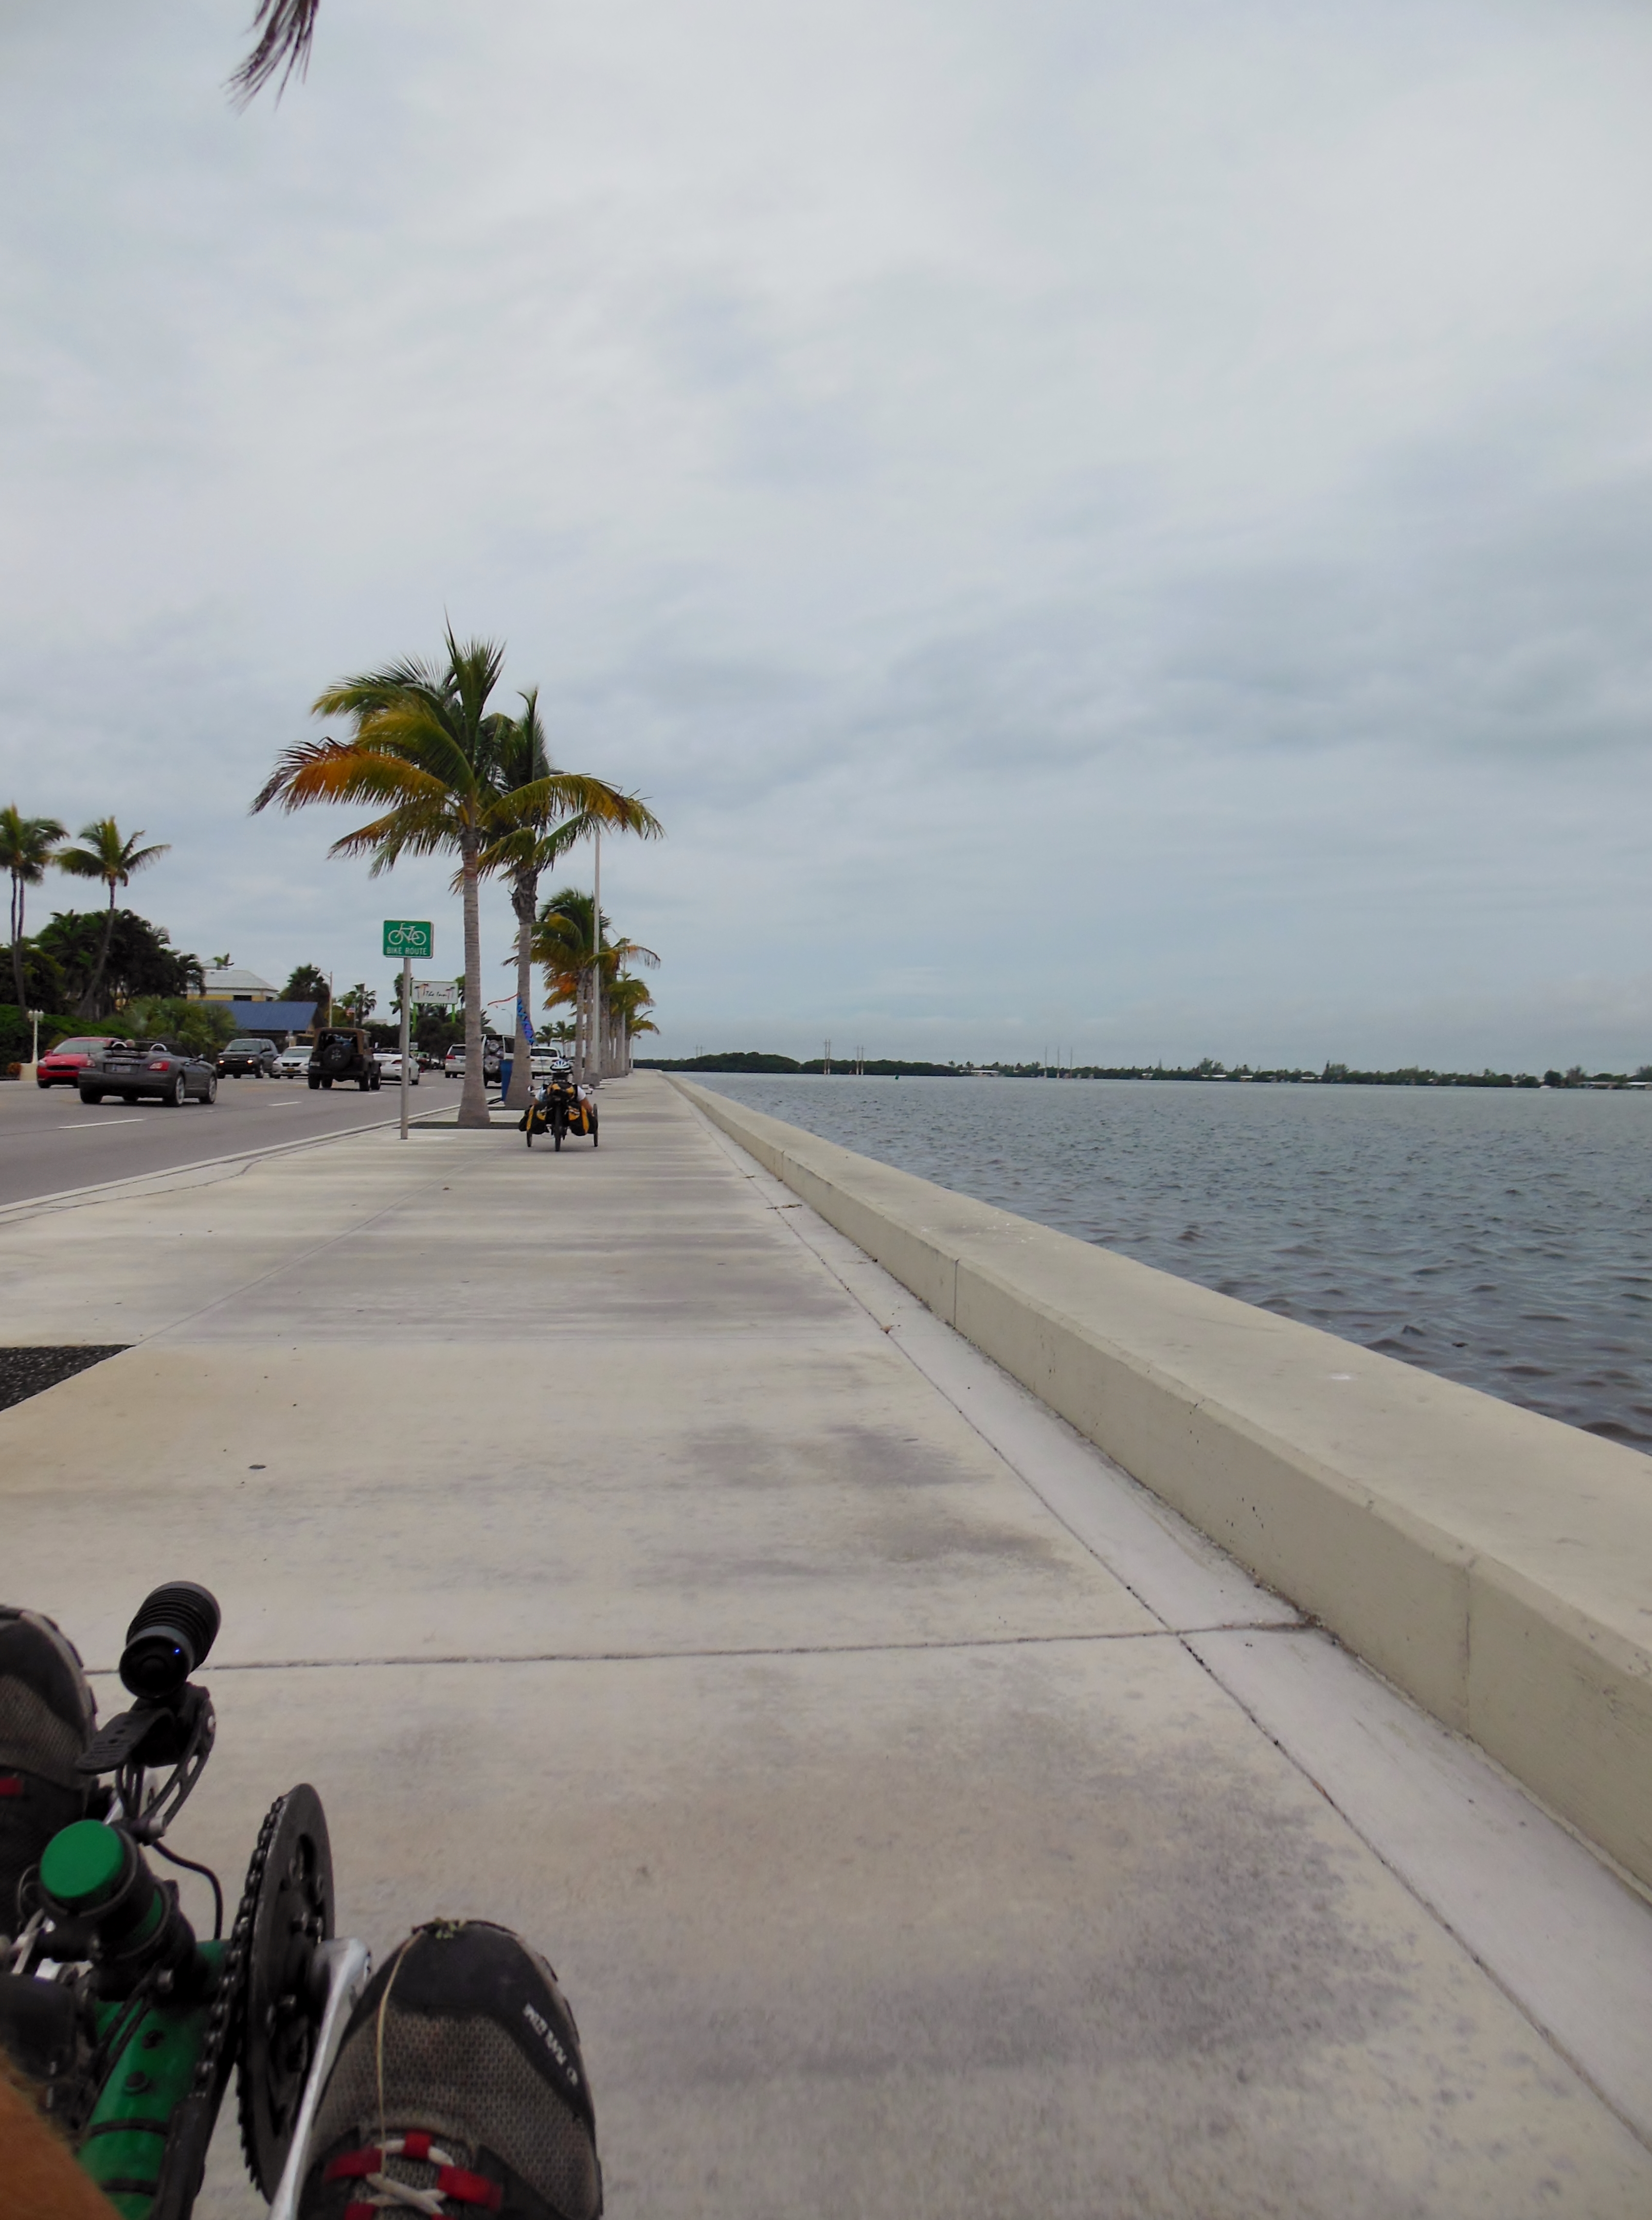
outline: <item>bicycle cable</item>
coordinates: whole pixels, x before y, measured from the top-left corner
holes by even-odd
[[[221,1941],[223,1933],[224,1900],[221,1885],[216,1874],[208,1866],[189,1859],[170,1849],[162,1841],[157,1840],[147,1846],[176,1867],[193,1872],[207,1879],[212,1889],[215,1903],[215,1918],[214,1941]]]

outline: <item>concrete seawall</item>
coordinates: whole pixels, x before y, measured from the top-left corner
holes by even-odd
[[[1652,1881],[1652,1461],[1632,1451],[879,1164],[686,1081],[673,1083],[723,1131],[946,1321],[1131,1473],[1447,1724],[1466,1733],[1645,1886]]]

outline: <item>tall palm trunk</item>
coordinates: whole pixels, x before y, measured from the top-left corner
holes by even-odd
[[[91,982],[81,1001],[78,1014],[89,1017],[100,1016],[103,984],[111,949],[115,915],[116,882],[109,880],[109,909],[97,963]]]
[[[480,935],[477,843],[468,840],[462,851],[465,992],[464,1010],[465,1070],[457,1122],[460,1127],[486,1127],[490,1124],[483,1069],[483,1024]]]
[[[20,873],[15,870],[11,873],[12,883],[10,925],[11,928],[11,956],[17,1007],[21,1013],[28,1002],[22,952],[22,934],[24,907],[24,883]]]
[[[532,1093],[531,1049],[521,1032],[521,1013],[529,1011],[533,994],[531,944],[537,903],[538,872],[524,870],[513,876],[512,897],[517,924],[516,993],[518,1013],[514,1022],[512,1071],[507,1107],[525,1108]]]

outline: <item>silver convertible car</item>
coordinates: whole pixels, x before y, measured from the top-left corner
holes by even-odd
[[[131,1101],[149,1095],[171,1107],[179,1106],[191,1097],[207,1105],[215,1101],[218,1082],[214,1063],[158,1039],[140,1044],[114,1043],[89,1060],[80,1071],[78,1085],[82,1103],[97,1104],[110,1094]]]

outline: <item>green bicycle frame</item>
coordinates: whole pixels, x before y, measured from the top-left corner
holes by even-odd
[[[175,2108],[188,2095],[206,2037],[211,2005],[211,1992],[187,2006],[153,2001],[137,2016],[113,2059],[78,2147],[78,2162],[125,2220],[149,2220]],[[115,2002],[96,2007],[97,2039],[103,2042],[132,2010],[128,2003]],[[200,1955],[217,1973],[225,1948],[221,1942],[199,1943]]]

